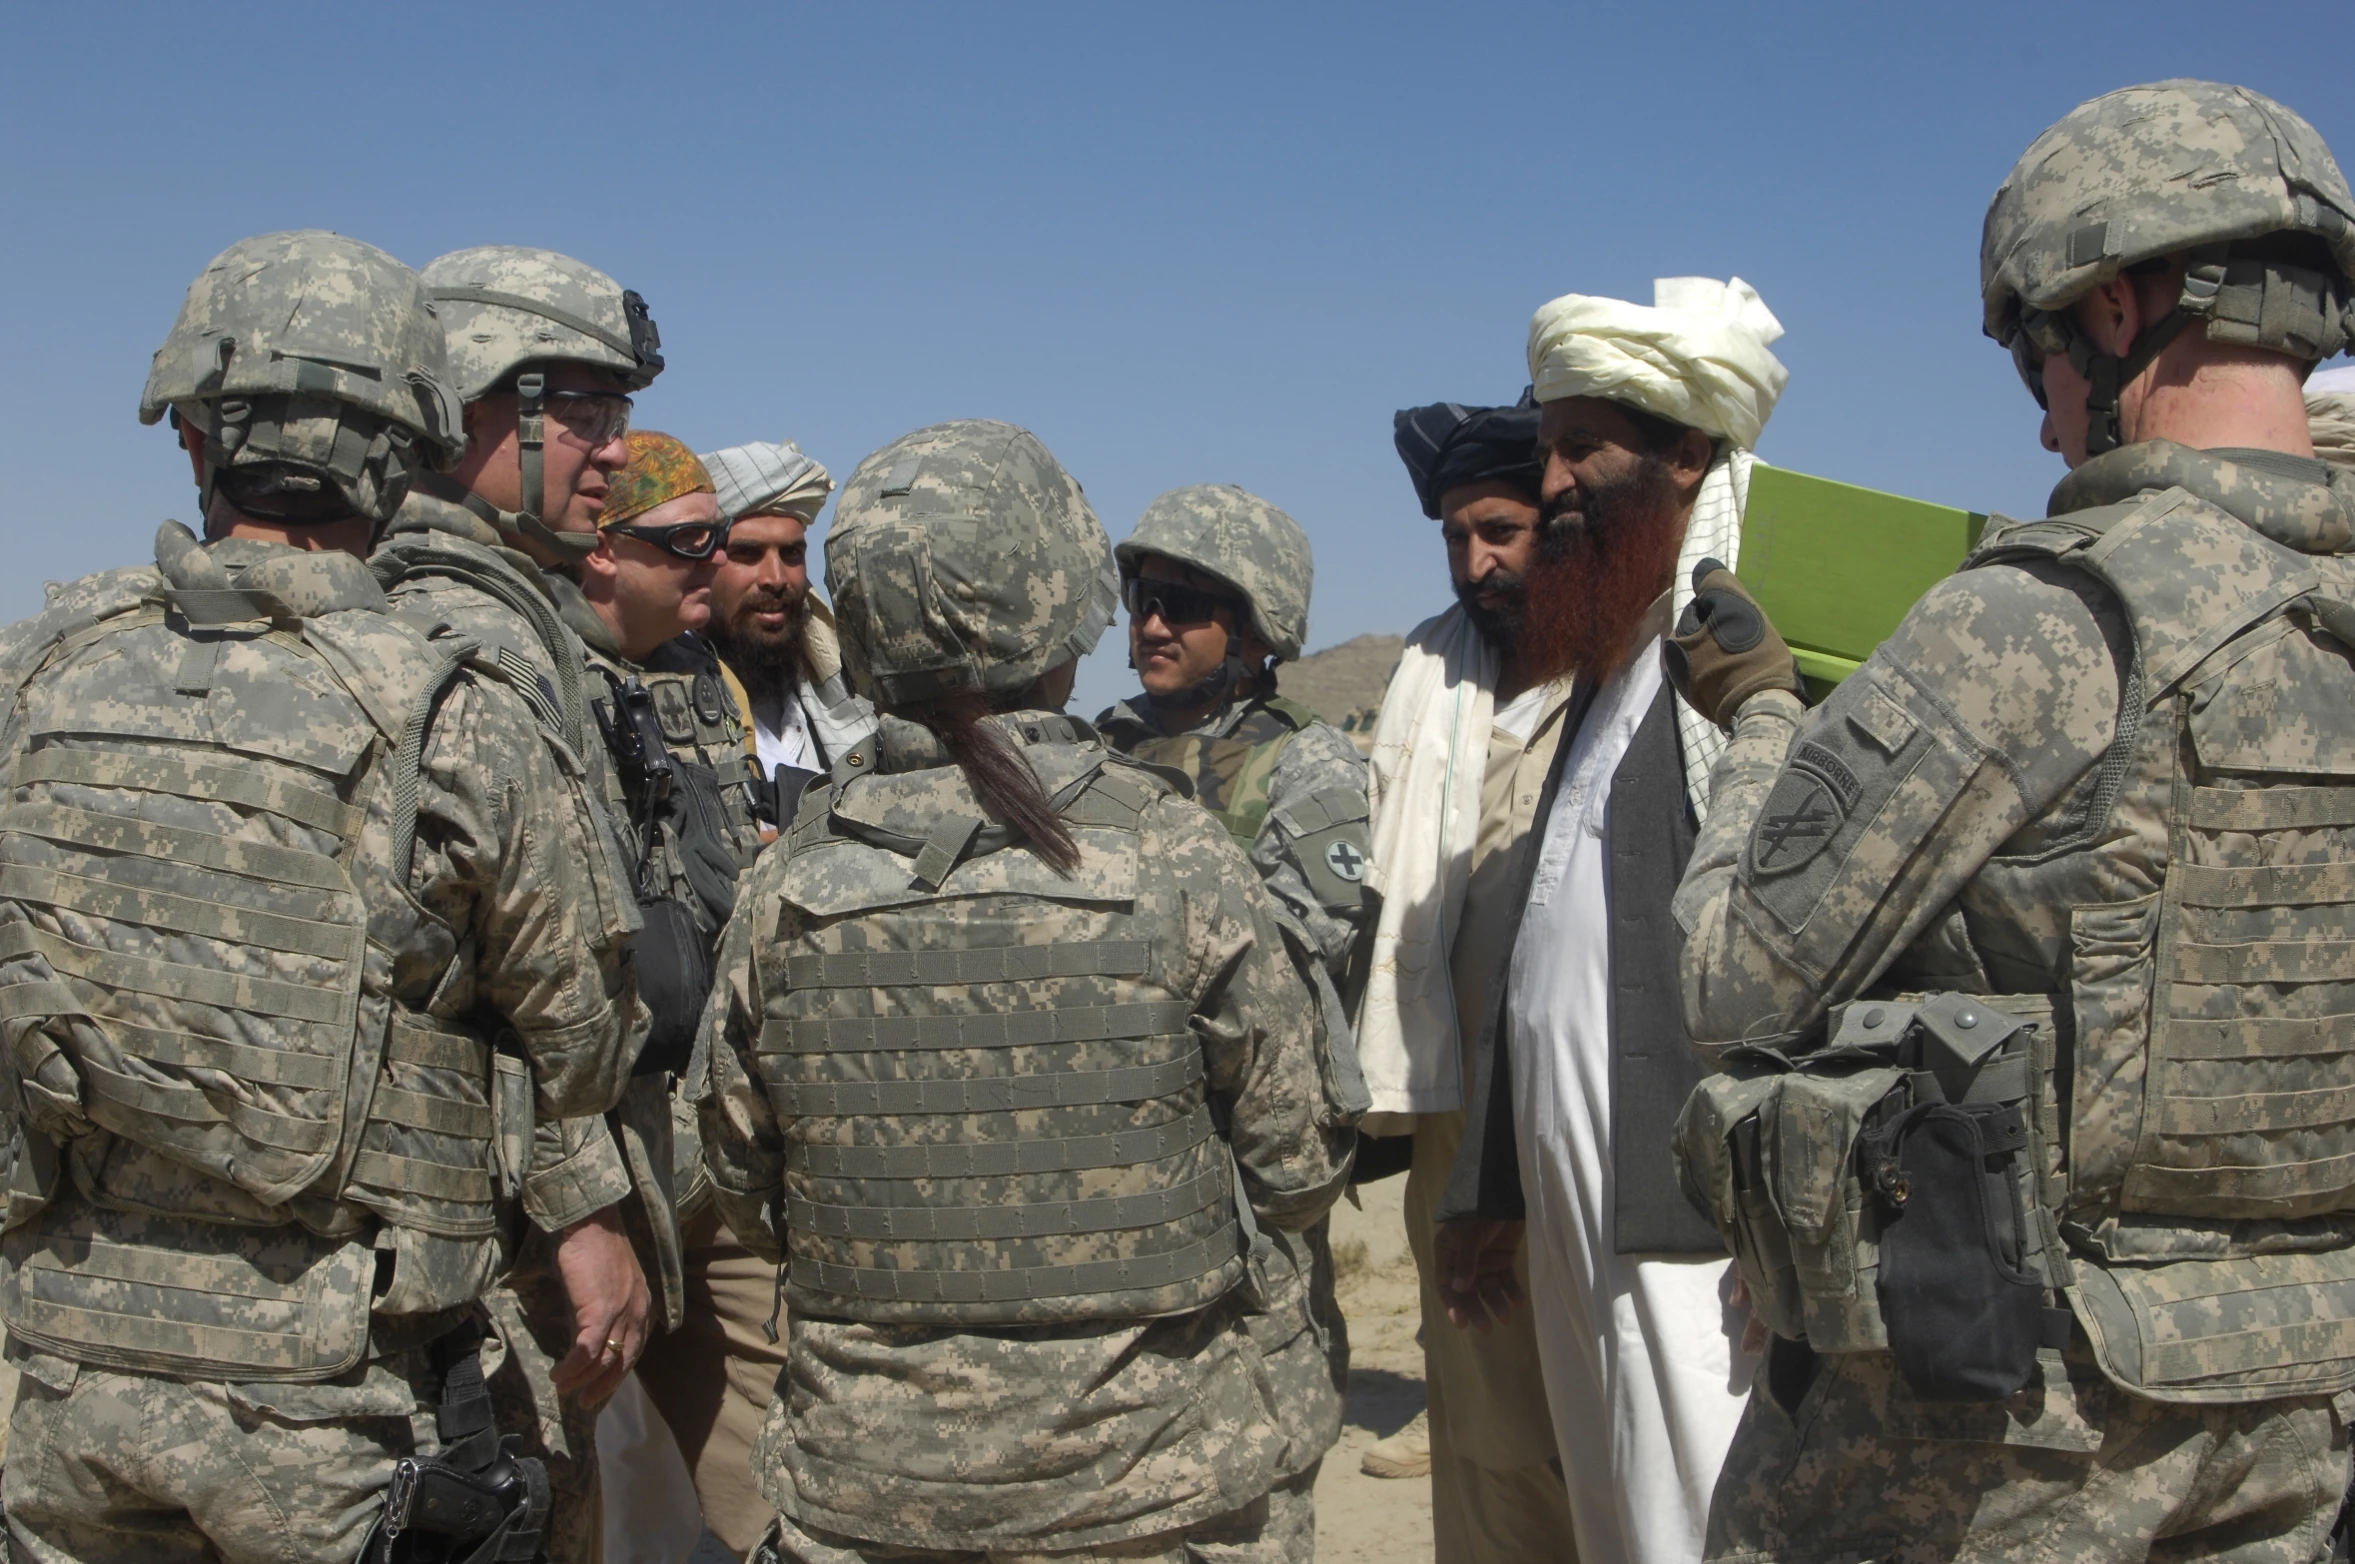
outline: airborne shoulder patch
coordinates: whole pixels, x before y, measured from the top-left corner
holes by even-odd
[[[1833,841],[1861,797],[1862,785],[1850,765],[1819,743],[1801,742],[1790,755],[1759,816],[1750,845],[1750,868],[1760,877],[1784,874],[1803,867]]]

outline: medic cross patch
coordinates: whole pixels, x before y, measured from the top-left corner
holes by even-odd
[[[1801,868],[1829,845],[1845,823],[1862,790],[1858,778],[1844,760],[1816,743],[1804,742],[1792,754],[1769,795],[1754,828],[1750,846],[1751,871],[1759,875],[1777,875]]]

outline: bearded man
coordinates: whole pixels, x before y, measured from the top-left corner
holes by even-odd
[[[1488,992],[1510,943],[1521,864],[1569,695],[1569,684],[1534,671],[1523,651],[1527,576],[1540,523],[1537,408],[1436,404],[1397,413],[1394,437],[1425,515],[1439,524],[1457,604],[1413,630],[1379,712],[1370,769],[1370,888],[1380,895],[1358,1030],[1371,1100],[1356,1165],[1361,1179],[1407,1167],[1403,1214],[1420,1278],[1427,1415],[1366,1452],[1364,1469],[1377,1476],[1430,1476],[1436,1564],[1554,1564],[1571,1524],[1529,1316],[1524,1312],[1487,1331],[1451,1329],[1437,1282],[1434,1212],[1464,1133],[1464,1087]]]
[[[1521,1304],[1512,1254],[1525,1240],[1528,1295],[1579,1556],[1591,1563],[1697,1557],[1714,1482],[1754,1371],[1721,1240],[1683,1200],[1670,1158],[1670,1126],[1700,1071],[1679,1016],[1679,943],[1668,907],[1694,843],[1716,732],[1677,700],[1663,676],[1661,645],[1695,549],[1721,559],[1737,544],[1754,443],[1788,375],[1767,347],[1782,330],[1755,292],[1739,280],[1664,279],[1652,307],[1570,294],[1543,307],[1532,321],[1528,360],[1541,417],[1542,519],[1527,580],[1521,655],[1537,674],[1573,676],[1573,692],[1504,947],[1512,952],[1485,1008],[1468,1130],[1439,1212],[1438,1258],[1451,1320],[1480,1326]]]
[[[875,728],[872,707],[845,684],[831,610],[811,592],[807,568],[807,532],[835,486],[826,469],[789,441],[733,446],[702,457],[732,528],[723,562],[713,586],[713,610],[706,635],[740,686],[760,777],[773,785],[781,766],[792,779],[823,771]]]

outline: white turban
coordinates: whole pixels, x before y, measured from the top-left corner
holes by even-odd
[[[791,441],[776,443],[750,443],[702,455],[700,459],[711,478],[722,513],[731,520],[750,514],[786,514],[813,522],[835,485],[826,470]]]
[[[1571,293],[1545,304],[1531,318],[1527,364],[1538,403],[1587,395],[1620,402],[1747,449],[1754,446],[1789,376],[1768,347],[1784,330],[1754,289],[1744,281],[1689,277],[1656,279],[1654,307]]]

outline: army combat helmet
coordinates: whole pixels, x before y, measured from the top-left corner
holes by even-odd
[[[643,389],[663,370],[660,335],[641,296],[594,267],[553,251],[515,246],[485,246],[450,253],[429,263],[423,272],[445,328],[450,369],[461,400],[470,403],[497,391],[512,390],[518,399],[517,422],[522,510],[504,513],[472,494],[461,502],[503,532],[523,534],[569,557],[582,557],[595,548],[595,536],[560,534],[546,524],[544,447],[548,392],[544,366],[555,363],[583,363],[607,372],[620,393]]]
[[[139,407],[140,422],[152,425],[171,413],[178,425],[204,436],[202,503],[208,513],[216,491],[245,514],[287,523],[316,524],[362,515],[382,528],[397,511],[419,470],[452,466],[464,450],[459,401],[447,373],[443,334],[420,275],[378,248],[330,232],[307,230],[258,235],[228,247],[192,283],[169,334],[155,354]]]
[[[841,490],[826,544],[826,576],[848,675],[856,688],[889,709],[961,694],[1016,695],[1046,673],[1091,652],[1112,618],[1118,588],[1108,537],[1077,484],[1033,434],[1000,421],[960,420],[917,430],[867,456]]]
[[[1135,581],[1146,556],[1159,555],[1217,579],[1229,587],[1249,609],[1251,629],[1272,649],[1276,663],[1297,659],[1305,640],[1313,574],[1312,552],[1302,528],[1285,511],[1233,485],[1194,485],[1163,493],[1147,507],[1131,535],[1115,550],[1124,590]],[[1249,672],[1242,661],[1240,635],[1230,630],[1227,654],[1207,694],[1222,703],[1236,681]]]
[[[2035,140],[1996,193],[1984,221],[1981,264],[1985,332],[2011,350],[2040,405],[2045,397],[2032,350],[2065,355],[2089,383],[2087,455],[2098,455],[2119,445],[2118,394],[2192,320],[2203,321],[2209,340],[2259,347],[2313,364],[2347,347],[2351,282],[2355,282],[2355,198],[2325,142],[2306,120],[2270,98],[2241,87],[2182,78],[2119,90],[2081,105]],[[2145,330],[2124,358],[2097,352],[2068,319],[2069,306],[2125,271],[2180,253],[2189,260],[2177,309]]]

